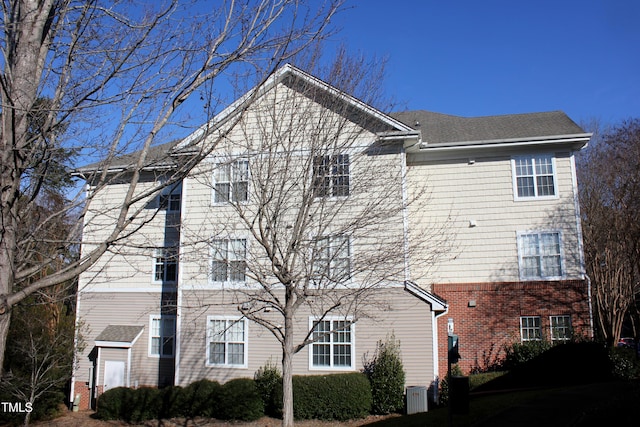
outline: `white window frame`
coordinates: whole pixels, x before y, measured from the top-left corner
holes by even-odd
[[[175,357],[176,341],[176,315],[149,315],[149,329],[148,356],[156,358],[171,358]],[[164,348],[163,342],[168,338],[172,338],[172,354],[165,354],[163,350]],[[173,330],[171,335],[166,334],[164,323],[171,320],[173,323]],[[159,352],[155,353],[153,350],[153,342],[156,337],[159,341]],[[154,324],[156,321],[160,322],[159,335],[155,334]]]
[[[517,156],[511,158],[514,201],[523,201],[556,199],[559,197],[557,173],[556,156],[548,153]],[[531,178],[533,182],[534,195],[520,196],[518,192],[518,178]],[[551,176],[553,183],[553,194],[545,195],[540,195],[540,183],[537,181],[544,176]],[[536,170],[541,159],[550,159],[552,171],[551,174],[545,173],[541,173]],[[525,175],[518,173],[518,161],[531,161],[531,171]]]
[[[563,246],[563,238],[561,230],[532,230],[517,232],[517,246],[518,252],[519,274],[521,280],[557,280],[565,277],[565,265]],[[558,241],[558,253],[544,253],[543,235],[557,235]],[[560,275],[553,275],[545,270],[544,258],[553,257],[559,257],[559,261]],[[529,236],[537,236],[537,254],[531,254],[525,253],[524,239]],[[537,256],[539,265],[539,274],[534,275],[526,274],[526,258],[532,258]]]
[[[337,154],[322,154],[314,155],[312,161],[312,190],[316,198],[347,198],[351,193],[351,155],[348,153],[341,153]],[[322,185],[318,184],[319,180],[325,181]],[[319,169],[326,169],[320,173]],[[323,162],[319,162],[320,158]]]
[[[212,175],[212,201],[213,205],[223,205],[229,203],[248,203],[250,196],[250,167],[248,158],[240,158],[230,161],[224,161],[215,163]],[[236,200],[236,187],[242,183],[246,183],[246,197],[241,200]],[[217,188],[218,184],[225,184],[229,186],[228,191],[225,198]],[[240,170],[238,164],[246,164],[246,176],[239,179],[238,175]],[[228,168],[228,180],[221,180],[219,175],[223,168]]]
[[[246,259],[248,251],[248,239],[241,237],[239,238],[214,238],[210,240],[209,274],[209,282],[214,284],[233,283],[247,283],[247,264]],[[244,280],[231,280],[232,274],[231,262],[240,262],[244,263]],[[226,265],[225,280],[214,280],[214,272],[213,263],[215,262],[219,262]],[[226,254],[224,258],[216,258],[216,254],[217,250],[215,242],[222,242],[226,243]],[[244,254],[242,255],[235,254],[232,246],[232,242],[243,242],[244,246]],[[229,257],[233,255],[233,259]]]
[[[248,333],[249,323],[246,318],[239,316],[207,316],[206,333],[206,341],[205,345],[206,349],[206,367],[232,368],[248,368]],[[223,341],[215,341],[219,343],[224,343],[225,350],[224,351],[224,363],[211,363],[211,346],[213,335],[213,331],[212,322],[219,321],[225,322],[225,325]],[[241,344],[243,345],[243,363],[239,364],[235,364],[229,363],[229,344]],[[228,334],[232,323],[236,323],[237,322],[242,322],[243,326],[243,340],[230,340],[227,335]]]
[[[345,234],[336,234],[324,237],[316,237],[315,240],[312,269],[313,271],[312,277],[320,284],[327,283],[349,283],[352,278],[353,265],[352,264],[353,252],[351,235]],[[347,273],[335,278],[336,274],[340,274],[339,265],[346,262]],[[342,252],[346,252],[346,257]]]
[[[571,340],[573,333],[573,331],[571,315],[552,315],[549,317],[550,325],[550,337],[552,341],[559,342],[565,342]],[[561,319],[568,321],[568,324],[558,324],[557,320]],[[557,337],[556,331],[562,331],[562,337]]]
[[[321,319],[309,317],[309,330],[314,331],[314,325],[318,322],[329,322],[329,330],[334,331],[324,335],[329,341],[316,341],[317,337],[311,331],[311,338],[315,340],[309,346],[309,370],[320,371],[351,371],[355,370],[356,345],[356,331],[355,324],[351,316],[344,317],[342,316],[328,316]],[[314,364],[314,349],[321,345],[329,346],[329,365],[318,365]],[[343,345],[348,345],[350,349],[350,365],[335,365],[335,359],[336,355],[335,352],[337,347]],[[348,323],[350,341],[342,342],[336,340],[336,335],[344,333],[339,331],[335,331],[336,328],[335,322],[344,322]]]
[[[542,341],[542,333],[541,316],[520,316],[520,332],[521,342]],[[532,326],[528,323],[533,320],[534,324]],[[534,338],[531,338],[531,333],[534,334]],[[527,331],[527,337],[525,337],[525,331]],[[537,320],[537,325],[535,324]]]
[[[180,182],[168,186],[164,188],[158,197],[158,208],[165,210],[173,213],[180,212],[181,208],[182,198],[182,183]]]
[[[168,248],[158,248],[154,249],[152,275],[152,283],[157,284],[173,284],[177,283],[179,262],[178,247],[170,247]],[[175,264],[175,277],[170,280],[167,279],[168,267],[171,264]],[[158,281],[158,268],[162,268],[163,278]],[[175,261],[169,262],[169,261],[172,257]]]

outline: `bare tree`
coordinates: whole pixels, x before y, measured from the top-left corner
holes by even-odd
[[[168,163],[170,159],[153,157],[152,145],[159,138],[166,140],[179,134],[194,119],[201,123],[216,112],[218,103],[233,95],[230,83],[259,81],[283,61],[326,33],[330,18],[339,10],[341,0],[335,0],[307,5],[303,0],[267,1],[180,2],[176,0],[157,2],[50,0],[3,0],[2,5],[2,72],[0,76],[1,105],[0,190],[0,364],[1,369],[12,307],[38,290],[68,281],[87,269],[124,235],[134,232],[132,225],[140,211],[137,202],[154,196],[164,186],[177,182],[215,145],[216,141],[181,161],[171,177],[153,188],[139,189],[141,171],[153,162]],[[35,211],[46,182],[69,163],[59,163],[66,153],[77,153],[85,161],[99,162],[85,178],[91,185],[91,193],[68,197],[68,203],[30,228],[20,227]],[[109,180],[124,178],[131,184],[113,216],[113,221],[105,238],[98,242],[81,242],[80,233],[84,218],[95,197],[106,188]],[[50,240],[46,228],[70,212],[77,220],[62,239]],[[68,250],[82,244],[84,250],[78,259],[67,258]],[[139,154],[113,163],[115,158],[135,150]]]
[[[598,329],[607,344],[614,347],[620,337],[624,319],[634,307],[635,300],[640,292],[640,200],[637,196],[640,191],[640,120],[626,121],[615,127],[596,132],[595,142],[579,159],[578,169],[587,269],[593,285],[593,300]]]
[[[196,177],[203,186],[213,185],[214,203],[222,205],[210,211],[210,222],[206,229],[212,262],[207,269],[213,281],[247,283],[229,290],[223,303],[237,306],[243,316],[268,330],[281,345],[283,381],[283,426],[293,426],[293,399],[292,380],[294,355],[312,343],[325,340],[331,335],[349,335],[353,324],[361,319],[381,317],[390,306],[385,288],[403,286],[406,279],[409,252],[421,259],[435,256],[446,247],[441,229],[408,240],[405,221],[409,203],[404,188],[406,163],[402,138],[394,140],[382,137],[393,128],[381,119],[379,113],[342,91],[347,90],[361,95],[360,99],[374,104],[380,101],[380,69],[362,59],[350,59],[341,52],[332,67],[314,70],[314,75],[324,76],[324,82],[298,70],[268,90],[243,113],[234,134],[212,154],[214,161],[204,164]],[[186,219],[183,225],[183,242],[200,242],[191,249],[182,247],[184,260],[194,256],[202,260],[202,225],[198,221],[194,230]],[[421,244],[428,240],[432,245],[428,248]],[[350,361],[356,355],[343,354]],[[307,325],[304,316],[314,320]],[[205,300],[203,304],[222,304]]]
[[[36,295],[32,295],[13,311],[14,318],[10,330],[7,351],[7,371],[0,382],[0,388],[19,401],[30,406],[24,416],[24,426],[29,424],[33,409],[37,408],[42,415],[46,414],[47,410],[56,410],[60,402],[54,398],[63,394],[70,378],[75,354],[83,349],[84,342],[81,334],[76,335],[73,309],[65,298],[69,291],[63,283]],[[53,396],[53,408],[42,402],[48,396]]]

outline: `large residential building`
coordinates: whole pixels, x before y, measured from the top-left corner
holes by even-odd
[[[182,385],[204,378],[220,381],[251,376],[268,362],[281,362],[285,328],[292,330],[295,349],[291,366],[296,374],[310,375],[362,370],[364,359],[374,354],[378,342],[394,338],[399,341],[408,386],[422,385],[433,389],[447,369],[447,334],[459,335],[462,371],[486,368],[500,359],[505,344],[542,339],[561,341],[591,333],[588,280],[584,271],[574,155],[591,137],[561,112],[466,118],[421,111],[386,114],[288,64],[184,140],[153,147],[136,190],[138,211],[126,233],[79,279],[78,305],[79,330],[88,346],[79,357],[72,384],[72,396],[81,395],[81,407],[89,407],[97,396],[111,387]],[[85,220],[83,251],[88,251],[108,234],[129,188],[128,166],[139,158],[134,154],[120,158],[105,171],[98,163],[77,171],[87,178],[90,211]],[[97,171],[113,176],[105,191],[96,191]]]

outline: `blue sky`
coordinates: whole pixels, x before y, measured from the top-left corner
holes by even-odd
[[[557,110],[563,110],[578,123],[595,118],[605,123],[616,123],[627,118],[640,116],[640,0],[539,0],[535,1],[477,0],[348,0],[347,9],[333,22],[342,30],[332,39],[337,43],[345,43],[350,51],[388,57],[387,78],[384,84],[387,94],[397,101],[400,109],[422,109],[462,116],[477,116]]]

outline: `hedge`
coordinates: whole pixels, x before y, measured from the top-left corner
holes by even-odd
[[[338,420],[342,421],[366,417],[370,412],[372,399],[370,382],[363,373],[346,373],[342,374],[306,376],[293,376],[294,407],[294,418],[302,419]]]

